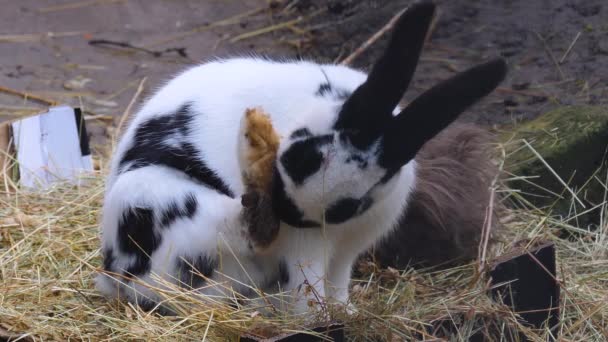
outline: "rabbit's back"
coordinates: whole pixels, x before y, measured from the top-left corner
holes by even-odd
[[[134,158],[142,157],[132,148],[139,143],[157,146],[176,146],[185,141],[193,146],[183,153],[193,153],[195,158],[203,160],[218,175],[236,195],[242,193],[241,175],[237,163],[237,137],[240,121],[246,109],[258,106],[270,115],[274,127],[281,138],[300,125],[307,124],[306,128],[312,131],[329,129],[335,120],[335,116],[341,104],[354,89],[365,80],[366,74],[346,67],[333,65],[321,65],[303,61],[281,62],[259,59],[237,58],[239,59],[220,60],[190,68],[171,80],[147,101],[133,119],[123,137],[116,151],[112,167],[112,174],[108,186],[114,181],[116,174],[124,170],[129,154]],[[139,148],[143,153],[145,148]]]

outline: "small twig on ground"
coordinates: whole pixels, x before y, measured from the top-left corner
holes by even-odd
[[[323,12],[325,10],[319,10],[305,17],[300,17],[281,23],[264,27],[260,29],[255,30],[237,35],[237,36],[230,39],[230,43],[235,43],[242,40],[251,38],[279,30],[284,28],[289,27],[302,22],[311,18]]]
[[[373,44],[394,27],[394,26],[398,20],[407,9],[407,7],[396,14],[381,28],[356,49],[356,50],[340,62],[341,65],[349,65],[361,54],[365,51]],[[434,16],[431,23],[425,39],[425,44],[428,42],[431,36],[434,31],[440,15],[440,11],[437,11]]]
[[[34,95],[24,92],[5,87],[1,86],[0,87],[0,92],[4,92],[5,93],[22,97],[25,100],[30,100],[32,101],[41,103],[45,105],[53,106],[57,104],[57,101],[48,99],[38,96]]]
[[[89,121],[93,120],[106,121],[113,121],[114,119],[114,117],[110,115],[94,114],[86,116],[85,115],[85,120]]]
[[[127,42],[114,41],[110,40],[100,39],[93,40],[89,40],[88,44],[94,46],[114,46],[144,52],[158,58],[163,56],[165,54],[173,52],[177,53],[181,57],[188,58],[187,52],[185,47],[176,48],[178,47],[169,48],[162,50],[151,50],[144,48],[135,46]]]
[[[133,87],[137,86],[138,82],[136,80],[134,81],[128,82],[127,85],[110,94],[102,100],[109,101],[118,96],[127,90]]]
[[[123,113],[118,124],[116,131],[116,137],[120,136],[125,122],[130,116],[131,112],[131,110],[137,100],[143,91],[145,82],[147,78],[148,77],[144,77],[140,82],[136,91],[134,95]]]
[[[435,30],[441,16],[441,9],[437,8],[435,12],[426,35],[424,45],[428,44],[432,35]]]
[[[557,86],[573,82],[577,81],[579,79],[574,78],[571,78],[563,80],[559,81],[551,82],[540,83],[529,87],[531,89],[542,89],[551,86]]]
[[[573,48],[577,41],[581,35],[581,32],[579,31],[571,43],[566,51],[565,51],[564,55],[560,58],[559,63],[562,64],[565,60]]]
[[[73,290],[81,296],[86,302],[92,306],[96,305],[81,291],[75,287],[70,284],[67,284],[67,286]]]
[[[407,7],[396,14],[381,28],[369,38],[364,42],[352,53],[340,62],[341,65],[349,65],[361,54],[365,51],[373,44],[378,40],[387,32],[391,30],[401,16],[407,9]]]
[[[512,89],[513,88],[498,87],[497,89],[496,87],[496,91],[505,93],[509,93],[534,97],[537,97],[548,98],[549,96],[545,94],[527,91]]]
[[[51,6],[38,9],[38,12],[45,13],[63,10],[75,9],[89,6],[101,4],[106,3],[110,4],[111,3],[126,2],[126,0],[90,0],[86,1],[81,1],[64,4]]]
[[[477,57],[479,54],[479,52],[474,50],[462,47],[445,46],[438,42],[432,43],[434,42],[427,42],[427,46],[434,51],[437,50],[446,52],[452,55],[457,55],[467,57]]]
[[[566,78],[558,62],[547,44],[546,40],[537,32],[535,32],[536,35],[543,45],[545,51],[555,66],[562,80]]]
[[[226,26],[238,24],[240,21],[240,19],[257,14],[268,8],[264,6],[248,11],[214,22],[202,25],[191,30],[186,32],[180,33],[164,39],[145,45],[148,48],[179,40],[197,33],[204,32],[216,27]]]
[[[478,270],[480,274],[483,270],[486,262],[487,250],[489,243],[493,222],[492,220],[494,212],[495,185],[496,184],[492,184],[489,203],[486,209],[486,213],[484,221],[484,226],[482,232],[479,249],[479,266]]]
[[[325,298],[322,298],[318,292],[313,285],[317,283],[311,284],[306,276],[305,272],[303,270],[303,265],[300,264],[299,267],[300,271],[303,275],[304,279],[303,285],[307,287],[311,292],[314,296],[318,304],[320,305],[323,312],[328,313],[327,308],[325,300]],[[319,279],[320,282],[322,280],[325,281],[325,279]],[[308,291],[305,288],[304,292]]]
[[[3,340],[12,341],[18,341],[16,340],[23,341],[33,341],[33,340],[28,334],[24,334],[12,333],[8,331],[1,327],[0,328],[0,340],[5,341]]]
[[[48,32],[42,33],[22,34],[0,35],[0,42],[15,43],[38,42],[45,38],[55,38],[75,36],[79,36],[85,33],[84,31],[73,31],[69,32]]]
[[[10,111],[29,112],[34,112],[39,111],[42,109],[40,107],[30,106],[16,106],[6,105],[0,104],[0,116],[10,116],[13,114],[4,112],[5,111]]]
[[[457,73],[461,71],[460,68],[455,65],[453,61],[447,58],[426,57],[421,57],[420,60],[422,62],[432,62],[441,63],[448,69],[452,72]]]

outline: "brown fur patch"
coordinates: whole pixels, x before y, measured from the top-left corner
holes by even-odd
[[[276,238],[279,230],[279,219],[274,215],[272,203],[271,193],[273,170],[279,144],[279,136],[275,131],[268,115],[260,108],[246,109],[245,116],[245,121],[242,133],[247,143],[245,152],[246,165],[244,165],[243,175],[246,191],[241,200],[243,207],[243,218],[249,229],[249,235],[252,241],[252,246],[260,252],[269,247]]]
[[[498,168],[492,163],[491,145],[493,138],[488,132],[473,125],[463,124],[453,124],[426,144],[415,158],[418,164],[416,188],[408,205],[407,210],[398,227],[393,233],[376,246],[374,256],[381,265],[402,269],[409,265],[435,266],[441,264],[449,264],[455,261],[468,261],[476,258],[485,220],[486,210],[489,205],[492,181],[498,175]],[[495,210],[499,201],[495,198]]]
[[[264,192],[269,191],[273,173],[273,168],[279,144],[279,137],[275,131],[268,115],[260,108],[246,109],[245,138],[248,142],[248,148],[246,152],[246,156],[248,163],[245,172],[245,181],[248,188],[252,188]]]

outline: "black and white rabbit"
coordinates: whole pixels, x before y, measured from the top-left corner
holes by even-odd
[[[152,273],[170,282],[196,288],[206,295],[227,295],[230,289],[249,296],[252,286],[267,291],[291,291],[293,308],[298,313],[308,311],[310,300],[322,298],[342,303],[347,302],[351,268],[358,256],[394,229],[406,212],[409,198],[417,184],[415,156],[424,144],[444,129],[468,107],[491,92],[505,78],[506,66],[504,60],[496,59],[467,70],[428,90],[403,109],[397,106],[414,73],[435,9],[431,2],[422,2],[411,6],[398,21],[386,50],[367,75],[350,67],[301,61],[279,62],[256,58],[242,58],[219,60],[191,68],[170,81],[145,103],[133,119],[117,147],[112,163],[103,210],[102,233],[105,272],[98,277],[98,287],[107,297],[126,296],[128,300],[149,306],[160,300],[149,287],[159,285]],[[281,227],[267,227],[277,235],[270,240],[260,238],[266,228],[250,224],[250,208],[243,206],[241,198],[248,190],[243,183],[239,141],[240,123],[246,109],[257,105],[270,114],[273,125],[281,137],[270,199],[263,194],[253,197],[271,204],[272,209],[257,214],[279,217]],[[312,291],[306,290],[304,284],[312,285]]]

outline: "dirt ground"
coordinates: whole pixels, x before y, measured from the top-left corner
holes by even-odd
[[[266,0],[86,0],[30,0],[14,1],[3,1],[3,9],[0,13],[0,86],[33,94],[51,100],[82,106],[90,119],[88,125],[94,145],[106,144],[108,122],[116,123],[137,91],[139,85],[145,77],[142,93],[135,99],[136,103],[169,77],[187,66],[212,57],[254,51],[261,53],[272,53],[286,50],[266,34],[255,39],[232,43],[228,40],[256,28],[268,26],[272,19]],[[41,107],[38,103],[0,93],[0,121],[34,112]],[[111,43],[129,44],[134,47],[122,47]]]
[[[408,0],[298,0],[294,1],[246,0],[66,0],[57,1],[24,0],[5,2],[0,13],[0,85],[53,100],[85,107],[94,144],[104,144],[109,121],[117,122],[145,77],[143,91],[135,102],[160,85],[163,80],[187,66],[212,57],[254,53],[278,56],[313,58],[324,61],[340,61],[387,22],[396,12],[412,1]],[[408,99],[442,79],[492,56],[501,55],[507,58],[511,69],[508,78],[499,90],[466,114],[463,119],[487,125],[500,124],[523,118],[531,118],[557,106],[573,104],[606,104],[608,100],[608,4],[603,0],[475,0],[435,0],[440,6],[438,21],[425,51],[411,92],[406,95]],[[0,120],[35,111],[38,104],[0,93]],[[382,39],[354,61],[356,67],[367,68],[386,42]]]
[[[431,39],[422,57],[422,61],[417,71],[413,94],[453,74],[489,57],[500,55],[508,60],[510,68],[508,78],[501,88],[489,99],[466,115],[464,119],[484,124],[508,123],[514,119],[531,118],[551,108],[563,105],[578,104],[608,104],[608,3],[604,0],[508,0],[503,1],[483,0],[435,0],[439,5],[439,18]],[[321,57],[332,58],[349,53],[386,22],[391,15],[412,1],[379,0],[375,1],[334,1],[334,11],[318,21],[333,22],[337,24],[318,31],[316,52]],[[381,42],[356,61],[355,66],[367,67],[380,50]],[[307,1],[308,5],[322,7],[325,1]]]

